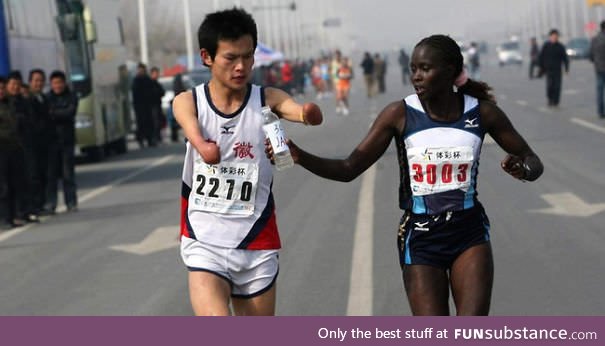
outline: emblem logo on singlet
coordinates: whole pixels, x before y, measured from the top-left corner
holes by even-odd
[[[426,222],[422,223],[419,222],[415,223],[414,223],[416,227],[415,226],[414,230],[419,231],[429,231],[429,229],[430,228],[426,227],[429,223],[430,222]]]
[[[474,122],[477,121],[478,118],[474,117],[476,118],[470,119],[465,120],[465,124],[466,122],[465,128],[477,128],[479,125]]]
[[[231,130],[236,126],[234,125],[224,125],[226,126],[222,126],[221,134],[224,134],[231,135],[235,133]]]

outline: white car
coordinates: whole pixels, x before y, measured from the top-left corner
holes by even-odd
[[[511,42],[506,42],[501,44],[496,48],[499,66],[509,65],[512,64],[516,64],[521,65],[523,62],[523,58],[520,51],[520,47],[518,42],[514,41],[509,41]]]
[[[164,89],[165,93],[162,99],[162,110],[166,115],[169,107],[170,107],[170,103],[174,97],[173,82],[174,77],[159,77],[158,81]],[[183,74],[183,81],[186,89],[190,89],[194,86],[189,76]]]

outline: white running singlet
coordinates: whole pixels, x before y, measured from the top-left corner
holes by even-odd
[[[276,223],[274,202],[271,187],[273,179],[273,167],[264,152],[264,144],[265,136],[262,129],[263,123],[261,108],[264,104],[264,89],[255,85],[248,85],[248,90],[242,106],[234,114],[224,114],[218,110],[212,102],[207,83],[196,87],[193,92],[198,118],[198,122],[204,138],[215,142],[220,147],[221,159],[219,164],[209,165],[204,162],[198,152],[188,143],[184,162],[182,180],[181,235],[208,244],[220,247],[256,250],[279,249],[281,246]]]

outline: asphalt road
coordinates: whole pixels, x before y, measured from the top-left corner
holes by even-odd
[[[526,67],[486,65],[481,77],[494,87],[499,104],[545,164],[545,173],[537,183],[522,183],[506,175],[498,166],[505,153],[491,140],[483,145],[478,192],[490,219],[496,271],[491,313],[495,315],[604,315],[605,303],[601,296],[604,280],[605,169],[605,121],[596,120],[594,78],[591,65],[585,61],[573,61],[570,74],[564,77],[562,103],[558,109],[546,108],[544,80],[528,80]],[[166,144],[154,149],[131,148],[131,152],[93,164],[81,163],[76,167],[81,209],[75,213],[59,213],[36,224],[0,233],[0,315],[135,315],[190,315],[186,276],[177,247],[181,166],[185,148],[180,144]],[[350,183],[331,182],[317,177],[298,166],[284,172],[275,172],[274,190],[283,249],[280,256],[277,311],[278,315],[410,315],[404,294],[395,241],[400,212],[397,207],[398,167],[393,145],[381,159],[362,176]],[[317,100],[325,112],[325,122],[319,128],[286,124],[286,131],[300,146],[324,157],[345,157],[362,139],[381,107],[414,91],[401,85],[398,67],[391,65],[387,93],[370,102],[366,99],[359,76],[354,82],[349,117],[335,116],[333,99]]]

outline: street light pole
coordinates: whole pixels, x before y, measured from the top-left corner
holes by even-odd
[[[140,46],[141,62],[145,64],[149,64],[149,59],[147,41],[146,20],[145,16],[144,1],[142,0],[138,0],[138,6],[139,26],[140,42]]]
[[[576,2],[574,1],[568,1],[568,5],[572,7],[570,8],[571,26],[571,32],[574,37],[580,36],[578,34],[578,26],[577,11]]]
[[[290,24],[287,16],[278,16],[274,21],[271,15],[272,9],[288,9],[292,11],[296,11],[296,3],[293,1],[285,5],[281,5],[279,0],[277,5],[273,5],[273,1],[267,0],[270,4],[256,5],[253,4],[252,9],[253,11],[260,10],[268,10],[269,12],[266,22],[267,27],[276,30],[274,34],[268,35],[274,40],[273,48],[282,50],[285,55],[290,55],[292,54],[290,38],[292,32],[289,26],[282,30],[282,21],[286,25]],[[283,34],[286,38],[286,42],[283,41]]]
[[[184,18],[186,46],[187,58],[187,67],[188,71],[192,71],[194,67],[194,63],[193,56],[194,58],[193,49],[192,35],[191,28],[191,22],[190,11],[189,0],[183,0]]]
[[[568,0],[558,0],[557,4],[559,8],[559,15],[561,19],[562,24],[563,36],[567,37],[568,39],[574,36],[572,34],[571,32],[568,19],[567,14],[565,3]],[[563,1],[563,4],[561,4],[561,1]]]
[[[589,21],[589,16],[588,7],[585,3],[583,6],[583,24],[582,26],[585,36],[588,36],[588,34],[586,30],[586,25],[587,25]]]

